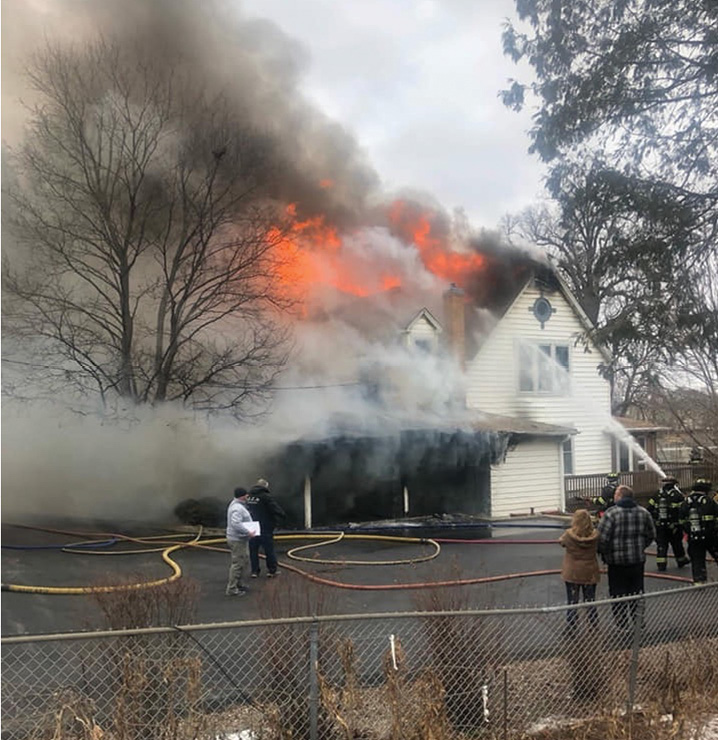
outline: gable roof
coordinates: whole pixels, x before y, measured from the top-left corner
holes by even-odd
[[[649,432],[668,431],[670,428],[666,426],[658,425],[653,422],[642,420],[632,419],[627,417],[613,416],[614,420],[618,422],[629,432]]]
[[[428,309],[424,307],[413,317],[403,330],[405,332],[410,332],[420,321],[425,320],[440,334],[443,330],[441,324]]]
[[[608,363],[612,361],[612,356],[606,347],[595,342],[591,337],[596,327],[584,311],[566,283],[551,266],[537,266],[529,274],[513,299],[505,307],[501,313],[501,318],[511,311],[525,293],[535,285],[550,292],[558,292],[569,304],[581,325],[589,337],[592,344],[599,352],[604,360]]]

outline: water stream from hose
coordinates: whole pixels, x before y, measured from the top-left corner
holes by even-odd
[[[533,353],[542,384],[559,392],[567,388],[569,394],[580,400],[581,405],[590,409],[591,413],[604,422],[606,431],[626,446],[632,454],[662,478],[666,475],[659,465],[646,451],[629,431],[598,403],[596,399],[580,387],[571,376],[569,371],[558,362],[554,356],[541,349],[541,345],[528,342],[522,342],[522,347]]]

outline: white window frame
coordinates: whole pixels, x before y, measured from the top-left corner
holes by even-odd
[[[628,445],[623,439],[614,439],[614,459],[616,463],[613,467],[619,472],[629,472],[646,470],[646,463],[640,455],[635,453],[633,445]],[[648,439],[647,435],[633,436],[637,444],[645,451]]]
[[[563,475],[566,476],[575,474],[575,450],[573,436],[569,437],[563,441],[561,448],[562,456]],[[569,465],[566,464],[567,456],[570,463]]]
[[[518,347],[518,376],[517,381],[519,393],[528,394],[553,395],[569,395],[570,391],[571,355],[570,346],[567,344],[520,341]],[[556,372],[552,369],[553,363],[557,364],[565,370],[567,375],[566,382],[558,382]],[[557,351],[565,350],[566,366],[557,359]],[[550,363],[545,372],[540,372],[545,363]],[[526,371],[527,365],[530,373],[530,378]],[[542,354],[548,359],[543,361]],[[529,383],[524,382],[528,379]]]

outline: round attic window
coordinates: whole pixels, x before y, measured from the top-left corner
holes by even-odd
[[[542,325],[549,320],[554,310],[549,300],[543,296],[536,299],[533,305],[533,313],[535,317]]]

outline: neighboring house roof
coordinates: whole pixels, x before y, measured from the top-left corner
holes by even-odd
[[[653,422],[642,420],[638,420],[625,417],[613,416],[614,420],[620,423],[627,431],[634,432],[651,432],[668,431],[669,427],[657,425]]]

